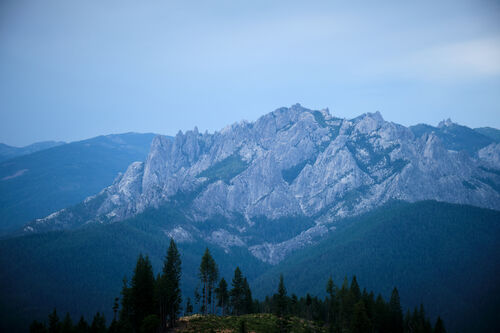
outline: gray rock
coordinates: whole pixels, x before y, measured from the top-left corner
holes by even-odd
[[[183,203],[187,224],[167,232],[169,236],[180,241],[193,241],[198,236],[227,250],[234,246],[247,247],[258,259],[275,264],[297,249],[313,243],[328,233],[337,220],[362,213],[395,199],[413,202],[428,199],[500,209],[500,174],[491,170],[500,170],[500,144],[492,144],[481,149],[473,157],[466,153],[447,149],[435,133],[427,133],[417,138],[409,128],[384,120],[379,112],[365,114],[350,120],[337,118],[331,115],[328,110],[314,111],[306,109],[297,104],[289,108],[281,108],[263,116],[253,123],[244,122],[236,123],[212,134],[200,134],[196,128],[185,133],[179,132],[173,141],[161,136],[154,138],[146,161],[133,163],[112,185],[83,203],[85,214],[69,208],[28,224],[24,230],[28,232],[72,228],[87,223],[107,223],[120,221],[138,214],[150,207],[157,207],[175,200],[179,194],[192,194],[192,198]],[[268,241],[255,244],[251,235],[257,218],[273,220],[292,216],[304,216],[316,221],[316,226],[304,229],[288,240],[276,243]],[[218,228],[206,234],[187,232],[199,223],[219,217],[226,219],[228,228]],[[448,126],[450,122],[444,122],[439,126]]]

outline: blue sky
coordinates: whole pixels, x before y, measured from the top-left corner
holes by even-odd
[[[211,132],[242,119],[252,121],[271,110],[299,102],[306,107],[318,109],[328,107],[335,116],[350,118],[365,112],[380,111],[385,119],[407,125],[425,122],[434,125],[446,117],[471,127],[488,126],[500,128],[500,1],[488,1],[212,1],[46,0],[1,0],[0,5],[0,141],[12,145],[23,145],[42,140],[72,141],[98,135],[131,131],[170,134],[195,127]]]

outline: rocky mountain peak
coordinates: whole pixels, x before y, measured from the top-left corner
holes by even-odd
[[[417,136],[408,128],[384,120],[380,112],[367,113],[350,120],[333,117],[328,110],[310,110],[296,104],[288,108],[280,108],[261,117],[252,123],[242,122],[231,125],[218,132],[201,134],[195,129],[184,133],[179,132],[173,141],[158,135],[152,142],[150,152],[145,162],[132,164],[119,181],[104,190],[95,198],[90,198],[85,204],[88,210],[76,223],[75,214],[69,210],[31,223],[27,231],[45,230],[51,226],[55,229],[95,221],[118,221],[142,212],[147,208],[174,204],[185,218],[183,224],[165,232],[173,235],[181,226],[184,239],[203,238],[214,243],[220,243],[224,239],[232,239],[236,241],[221,243],[221,247],[228,250],[233,246],[246,246],[257,258],[275,264],[293,250],[311,243],[324,236],[339,219],[365,212],[394,199],[412,201],[431,199],[500,209],[500,179],[499,170],[498,145],[486,148],[473,156],[445,148],[441,139],[433,132]],[[280,228],[288,229],[286,224],[298,218],[305,222],[285,239],[271,241],[271,235],[260,231],[275,224],[284,223]],[[205,233],[200,232],[200,225],[214,220],[226,222]]]
[[[440,122],[439,123],[437,127],[440,128],[450,127],[451,126],[456,125],[456,123],[455,123],[449,118],[445,119],[447,120],[443,120]]]

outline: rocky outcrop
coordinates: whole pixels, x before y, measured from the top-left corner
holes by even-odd
[[[34,221],[25,227],[26,232],[76,227],[82,224],[94,222],[116,222],[140,213],[149,207],[158,207],[174,200],[183,202],[183,211],[191,226],[186,225],[165,233],[183,240],[191,240],[197,235],[226,249],[236,246],[248,247],[257,258],[270,263],[277,263],[293,250],[307,245],[324,236],[337,220],[364,212],[394,199],[413,202],[428,199],[500,209],[500,149],[498,144],[487,145],[473,155],[465,151],[447,149],[436,131],[426,131],[420,135],[406,127],[384,120],[380,113],[368,113],[351,120],[334,117],[327,110],[315,111],[306,109],[297,104],[289,108],[281,108],[262,117],[253,123],[243,122],[231,125],[218,132],[200,134],[197,129],[183,133],[179,132],[173,141],[159,135],[154,139],[146,161],[133,163],[113,184],[94,197],[87,199],[77,211],[70,208],[42,219]],[[276,243],[266,241],[256,244],[250,235],[256,220],[264,218],[270,221],[294,216],[304,216],[314,221],[315,227],[305,227],[290,239]],[[221,217],[227,221],[228,227],[215,229],[205,233],[189,232],[198,223]],[[447,130],[453,123],[447,121],[439,126]]]

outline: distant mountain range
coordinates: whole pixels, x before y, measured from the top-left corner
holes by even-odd
[[[144,160],[147,156],[154,134],[125,133],[127,134],[108,135],[71,143],[36,144],[26,147],[38,147],[38,151],[6,160],[0,163],[0,233],[4,233],[18,229],[24,224],[35,218],[43,217],[52,212],[77,203],[89,196],[98,193],[102,188],[110,185],[120,172],[124,172],[130,163]]]
[[[391,200],[415,201],[434,200],[500,209],[500,144],[490,137],[447,120],[434,127],[427,125],[417,125],[409,128],[384,120],[380,113],[368,113],[351,120],[334,117],[326,110],[319,111],[309,110],[297,104],[289,108],[281,108],[260,118],[254,123],[243,122],[229,126],[213,134],[202,134],[195,130],[177,134],[174,141],[162,136],[155,137],[146,161],[134,163],[110,186],[73,208],[69,207],[32,222],[24,228],[25,233],[77,228],[88,223],[111,223],[135,216],[148,208],[174,203],[181,208],[186,221],[165,232],[181,242],[202,238],[226,249],[237,247],[249,248],[254,256],[267,263],[277,264],[292,252],[325,237],[340,219],[366,212]],[[285,220],[289,226],[286,234],[279,238],[265,230]],[[224,220],[219,228],[200,233],[200,225],[210,220]]]
[[[42,150],[61,145],[65,144],[65,142],[59,141],[44,141],[42,142],[38,142],[27,146],[21,147],[15,147],[0,143],[0,162],[13,158],[20,156],[26,155]]]
[[[330,114],[328,110],[309,110],[297,104],[266,114],[253,123],[239,122],[212,134],[200,132],[196,129],[172,137],[133,134],[100,137],[77,143],[63,145],[0,163],[1,222],[12,229],[31,219],[11,237],[0,241],[0,311],[6,328],[18,327],[27,318],[43,318],[53,307],[76,314],[103,311],[110,316],[113,298],[119,295],[121,277],[131,272],[138,253],[149,254],[157,273],[171,237],[175,239],[183,256],[183,295],[192,297],[197,283],[197,268],[205,247],[209,247],[228,282],[236,265],[240,266],[257,296],[268,294],[276,287],[278,272],[283,272],[291,292],[321,294],[329,274],[339,284],[345,275],[355,274],[371,289],[387,294],[395,286],[399,287],[404,306],[418,306],[422,301],[432,316],[442,314],[453,332],[497,332],[494,308],[498,308],[500,213],[500,131],[492,128],[471,129],[446,120],[436,127],[423,124],[407,127],[384,120],[380,113],[367,113],[353,119],[342,119]]]

